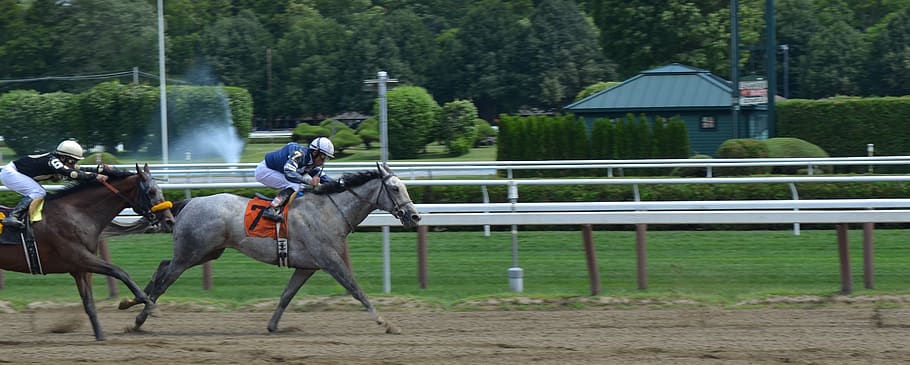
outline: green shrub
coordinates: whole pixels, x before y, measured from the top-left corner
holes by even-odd
[[[316,126],[305,123],[299,123],[295,128],[292,134],[291,139],[292,141],[300,143],[307,143],[313,139],[317,137],[324,136],[329,136],[330,133],[330,129],[320,126]]]
[[[707,172],[705,167],[676,167],[671,171],[671,176],[690,177],[707,177]],[[690,159],[711,159],[712,157],[708,155],[699,154],[691,156]]]
[[[768,147],[764,141],[753,139],[731,139],[722,143],[717,152],[718,158],[768,158]],[[717,168],[717,175],[730,176],[736,176],[760,174],[767,174],[771,172],[771,167],[759,166],[754,167],[737,167]]]
[[[804,140],[797,138],[781,137],[768,139],[766,142],[768,149],[768,157],[775,158],[824,158],[829,156],[823,149],[818,146]],[[796,174],[798,173],[805,174],[805,167],[793,166],[778,166],[773,168],[772,172],[782,174]],[[818,166],[819,172],[828,173],[832,172],[831,166]]]

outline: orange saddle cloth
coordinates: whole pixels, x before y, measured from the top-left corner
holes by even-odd
[[[273,221],[262,216],[264,211],[269,208],[271,200],[261,199],[263,198],[255,197],[249,200],[244,216],[244,226],[247,235],[251,237],[268,237],[277,239],[276,234],[276,228],[277,222]],[[287,237],[287,224],[282,224],[281,229],[281,237]],[[287,222],[287,206],[282,207],[282,215]]]

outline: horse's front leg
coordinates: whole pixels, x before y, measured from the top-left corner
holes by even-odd
[[[268,331],[273,333],[278,330],[278,324],[282,315],[293,298],[299,290],[316,271],[311,269],[305,269],[297,268],[290,279],[285,290],[282,293],[279,303],[270,320],[268,326]]]
[[[401,334],[401,329],[385,320],[375,309],[369,300],[367,296],[362,290],[354,277],[352,269],[339,254],[332,252],[327,259],[320,263],[322,269],[328,273],[352,295],[356,299],[362,303],[370,315],[377,324],[384,326],[386,334]]]
[[[93,294],[91,282],[91,274],[88,272],[80,272],[76,273],[71,273],[75,281],[79,293],[83,303],[84,310],[88,316],[93,330],[94,335],[97,341],[101,341],[105,340],[100,324],[98,320],[96,310],[94,306]]]
[[[154,308],[154,304],[149,298],[122,268],[111,263],[104,261],[96,256],[83,256],[83,262],[88,271],[113,277],[124,283],[133,294],[138,302],[145,304],[146,310],[150,310]]]

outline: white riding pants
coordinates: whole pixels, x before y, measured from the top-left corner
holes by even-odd
[[[269,168],[263,160],[256,166],[255,175],[256,180],[266,186],[282,190],[286,188],[292,188],[295,192],[300,190],[301,186],[300,184],[291,182],[286,179],[283,173]]]
[[[11,160],[0,172],[0,183],[1,183],[8,188],[22,195],[27,196],[33,199],[41,198],[46,195],[46,190],[37,182],[31,178],[21,173],[16,169],[15,165]]]

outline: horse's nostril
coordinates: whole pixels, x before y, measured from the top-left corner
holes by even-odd
[[[412,220],[416,221],[420,221],[421,217],[417,214],[415,214],[411,216]]]

